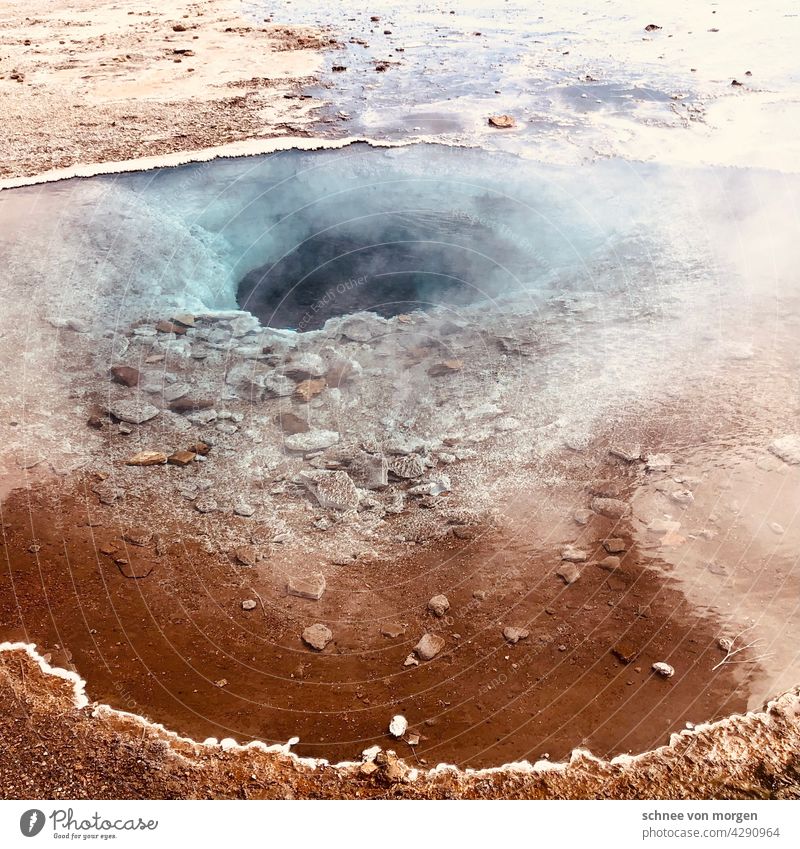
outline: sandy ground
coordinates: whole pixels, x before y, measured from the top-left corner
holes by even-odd
[[[104,3],[99,0],[69,0],[57,4],[36,0],[26,4],[0,3],[0,124],[0,177],[26,176],[85,162],[108,162],[206,148],[246,139],[302,135],[310,124],[314,102],[300,96],[300,84],[309,82],[320,67],[321,51],[330,46],[331,37],[311,27],[289,27],[268,23],[257,26],[237,16],[237,4],[228,0],[158,4],[143,2]]]

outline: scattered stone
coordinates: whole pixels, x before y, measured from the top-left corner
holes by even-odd
[[[418,666],[420,662],[414,654],[409,654],[405,660],[403,665],[405,667]]]
[[[680,528],[681,524],[679,521],[663,519],[654,519],[647,526],[648,532],[659,534],[672,534],[677,532]]]
[[[408,723],[406,718],[401,715],[394,715],[389,725],[389,733],[396,738],[402,738],[408,729]]]
[[[127,529],[123,534],[123,539],[138,547],[145,547],[152,541],[153,535],[149,530],[138,528]]]
[[[451,491],[451,485],[449,475],[437,475],[426,482],[415,486],[408,490],[409,494],[415,496],[426,496],[433,498]]]
[[[488,123],[491,127],[504,129],[507,128],[513,128],[516,123],[514,117],[504,114],[500,115],[490,116],[488,119]]]
[[[199,441],[190,446],[188,450],[192,451],[196,454],[202,456],[207,456],[211,449],[211,445],[202,441]]]
[[[254,567],[260,559],[260,556],[257,550],[253,546],[245,545],[237,548],[234,552],[234,556],[238,563],[247,567]]]
[[[238,431],[238,426],[226,421],[218,423],[214,428],[219,432],[225,435],[232,435]]]
[[[125,435],[130,435],[133,431],[133,427],[129,424],[124,422],[120,422],[118,426],[118,430],[120,434]]]
[[[530,633],[528,629],[521,628],[510,626],[508,626],[503,629],[503,636],[509,643],[514,644],[518,643],[520,640],[527,639]]]
[[[421,439],[416,437],[405,435],[401,435],[388,438],[383,444],[384,451],[389,454],[400,455],[407,455],[424,452],[427,448],[427,444]]]
[[[624,540],[620,538],[610,538],[603,540],[603,546],[609,554],[618,554],[623,553],[626,549],[626,545]]]
[[[385,488],[388,484],[388,471],[389,465],[387,460],[384,456],[361,451],[353,459],[349,465],[350,472],[356,482],[361,486],[368,489],[376,490]]]
[[[323,651],[333,638],[332,633],[328,627],[321,623],[317,623],[306,628],[302,633],[302,639],[309,647],[317,651]]]
[[[724,576],[728,575],[728,570],[725,566],[714,561],[710,561],[706,564],[706,568],[713,574]]]
[[[423,458],[417,453],[393,458],[388,464],[388,470],[397,477],[405,479],[412,479],[420,476],[425,472],[426,468]]]
[[[263,390],[265,397],[286,397],[291,396],[294,392],[296,387],[296,383],[285,375],[277,374],[271,374],[263,377]]]
[[[414,648],[413,651],[420,660],[428,661],[434,658],[445,646],[445,641],[440,635],[429,633],[425,633]]]
[[[87,421],[87,425],[92,428],[98,430],[103,429],[104,425],[102,418],[96,415],[91,415]]]
[[[648,454],[645,460],[645,466],[648,471],[666,472],[672,467],[673,461],[670,455],[661,453],[655,454]]]
[[[323,450],[335,444],[339,441],[339,433],[327,430],[309,430],[311,431],[286,436],[284,440],[284,445],[287,450],[292,451],[306,453]]]
[[[461,371],[463,367],[463,361],[456,359],[449,359],[433,365],[432,367],[428,369],[428,374],[433,377],[446,376]]]
[[[156,331],[160,333],[182,335],[187,332],[187,328],[184,326],[171,321],[162,319],[155,324]]]
[[[689,489],[681,489],[679,490],[675,490],[670,493],[671,500],[683,506],[687,506],[694,502],[694,495]]]
[[[652,665],[652,670],[663,677],[668,678],[673,677],[675,670],[671,665],[665,662],[657,662]]]
[[[145,466],[162,465],[167,463],[168,459],[166,453],[155,451],[141,451],[126,460],[125,464],[129,466]]]
[[[772,522],[769,526],[772,531],[776,534],[780,535],[784,534],[785,531],[782,525],[776,522]]]
[[[327,382],[325,378],[314,378],[304,380],[298,383],[293,394],[294,398],[303,403],[307,403],[322,392],[326,388]]]
[[[241,602],[241,606],[243,610],[248,611],[255,609],[257,606],[257,602],[254,600],[248,599]]]
[[[276,421],[283,433],[288,436],[299,434],[306,433],[310,430],[310,426],[307,420],[299,416],[292,412],[281,413],[277,418]]]
[[[192,413],[204,410],[208,410],[213,408],[215,402],[211,399],[202,399],[182,397],[171,402],[169,405],[170,410],[177,413]]]
[[[575,563],[584,562],[588,559],[588,554],[585,550],[580,549],[573,545],[568,545],[562,550],[561,555],[562,560]]]
[[[194,460],[197,455],[193,451],[185,450],[179,450],[174,452],[167,458],[167,462],[172,465],[183,466],[187,466]]]
[[[172,320],[177,323],[187,327],[194,327],[196,322],[195,316],[189,313],[179,313],[172,316]]]
[[[579,579],[581,573],[577,566],[569,562],[564,562],[556,572],[556,575],[560,577],[569,586]]]
[[[359,770],[361,774],[367,777],[372,775],[379,770],[378,765],[373,761],[367,761],[360,766]],[[336,66],[334,66],[333,70],[336,70]]]
[[[777,439],[770,445],[769,450],[775,455],[788,464],[800,464],[800,435],[794,434],[790,434]]]
[[[239,502],[233,506],[233,510],[234,514],[244,517],[252,517],[255,513],[255,508],[249,504],[243,502]]]
[[[597,562],[596,566],[608,571],[613,571],[619,568],[621,562],[619,557],[612,555],[610,555]]]
[[[380,635],[394,639],[400,637],[405,633],[405,626],[397,623],[386,623],[381,628]]]
[[[429,611],[433,613],[436,616],[441,618],[449,611],[450,607],[449,600],[443,595],[436,595],[430,599],[427,606]]]
[[[573,518],[576,523],[580,525],[585,526],[591,519],[595,515],[593,510],[587,509],[579,509],[574,513]]]
[[[639,653],[639,649],[627,642],[621,642],[612,647],[611,651],[622,663],[629,664],[635,660]]]
[[[213,498],[207,497],[199,499],[195,502],[195,507],[198,512],[205,514],[215,512],[219,509],[216,501]]]
[[[126,578],[134,580],[139,580],[148,577],[152,572],[154,567],[149,562],[140,562],[132,563],[124,558],[117,558],[115,562],[121,574]]]
[[[637,443],[632,443],[628,444],[621,444],[612,446],[609,450],[610,454],[627,462],[635,462],[641,458],[641,445]]]
[[[140,372],[134,367],[124,366],[115,366],[110,369],[112,379],[119,384],[129,387],[134,387],[139,384],[140,376]]]
[[[151,404],[137,400],[121,400],[113,403],[107,410],[113,416],[120,421],[138,425],[150,420],[158,415],[160,411]]]
[[[289,578],[287,582],[287,594],[294,596],[314,600],[320,600],[326,589],[326,579],[322,573],[317,572],[309,575],[301,577],[297,576]]]
[[[357,508],[360,500],[360,496],[357,488],[347,472],[341,471],[319,471],[303,473],[302,478],[314,495],[322,508],[342,511],[353,510]]]
[[[651,32],[655,31],[660,30],[663,28],[660,26],[652,23],[647,25],[644,28],[646,32]]]
[[[191,388],[188,383],[175,383],[165,387],[162,394],[164,398],[167,402],[174,402],[184,397],[190,392]]]
[[[629,506],[626,502],[612,498],[595,497],[592,501],[592,510],[596,513],[605,517],[615,519],[619,519],[626,515],[629,510]]]
[[[475,599],[480,601],[485,600],[487,596],[487,592],[481,589],[473,591],[472,595]]]

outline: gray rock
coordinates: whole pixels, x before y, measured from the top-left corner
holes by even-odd
[[[307,352],[295,355],[283,368],[282,372],[286,375],[294,380],[300,381],[312,378],[316,378],[324,376],[327,371],[327,366],[322,357],[314,353]]]
[[[429,611],[431,611],[436,617],[443,617],[450,608],[449,600],[443,595],[436,595],[430,599],[427,606]]]
[[[596,497],[592,501],[592,510],[596,513],[605,517],[615,519],[620,519],[628,513],[629,509],[629,505],[625,502],[617,499]]]
[[[292,395],[296,389],[296,383],[287,376],[275,373],[264,377],[263,382],[263,388],[265,397],[287,397]]]
[[[522,628],[508,626],[503,629],[503,636],[509,643],[514,644],[518,643],[520,640],[528,638],[530,630]]]
[[[349,464],[350,473],[356,482],[364,488],[376,490],[385,488],[388,484],[388,460],[383,456],[360,451],[356,455]]]
[[[771,444],[769,450],[775,455],[788,464],[800,464],[800,435],[794,434],[790,434],[777,439]]]
[[[241,606],[243,610],[248,611],[255,609],[257,606],[257,601],[249,599],[242,601]]]
[[[191,388],[187,383],[180,382],[165,387],[162,394],[164,398],[168,403],[179,399],[185,396],[190,392]]]
[[[233,511],[236,515],[244,517],[249,517],[253,516],[255,512],[255,508],[251,505],[244,502],[239,502],[233,507]]]
[[[300,433],[289,435],[284,438],[284,445],[287,450],[297,452],[307,453],[315,451],[323,450],[335,444],[339,441],[339,433],[327,430],[311,430],[305,433]]]
[[[302,480],[315,496],[321,507],[341,511],[353,510],[357,508],[360,498],[358,490],[347,472],[341,471],[321,471],[307,472],[301,475]]]
[[[108,407],[108,412],[121,421],[139,425],[150,420],[159,414],[159,409],[148,403],[140,400],[123,400],[115,402]]]
[[[609,453],[613,456],[617,457],[627,462],[633,462],[639,460],[642,452],[641,445],[637,443],[619,443],[609,448]]]
[[[577,566],[576,567],[573,563],[565,562],[557,569],[556,574],[568,585],[569,585],[577,581],[580,577],[581,573]]]
[[[580,549],[573,545],[568,545],[562,550],[561,554],[562,560],[576,563],[581,562],[585,562],[588,558],[588,553],[585,551]]]
[[[195,503],[195,507],[198,512],[205,514],[215,512],[219,509],[217,502],[212,498],[206,497],[197,500]]]
[[[333,638],[332,633],[328,627],[320,623],[317,623],[306,628],[302,633],[302,639],[309,647],[317,651],[322,651],[330,642]]]
[[[648,454],[645,461],[646,469],[649,471],[659,471],[664,472],[669,470],[673,466],[673,461],[670,455],[661,453]]]
[[[423,458],[416,454],[394,457],[388,466],[389,471],[397,477],[405,479],[412,479],[421,476],[426,470],[426,466]]]
[[[594,515],[594,511],[587,509],[579,509],[574,513],[573,518],[576,523],[580,525],[586,525],[591,519]]]

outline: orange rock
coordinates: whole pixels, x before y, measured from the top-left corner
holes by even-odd
[[[126,465],[133,466],[149,466],[166,464],[168,459],[166,453],[155,451],[142,451],[132,456],[126,461]]]
[[[323,391],[327,384],[326,378],[311,378],[302,381],[296,385],[294,396],[297,400],[306,403]]]
[[[167,460],[169,464],[180,466],[187,466],[193,461],[196,456],[196,452],[189,450],[178,450],[169,456]]]

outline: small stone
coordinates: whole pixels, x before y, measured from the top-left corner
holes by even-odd
[[[512,116],[504,114],[499,115],[493,115],[488,118],[488,123],[491,127],[500,129],[513,128],[516,124],[515,120]]]
[[[674,534],[680,529],[681,523],[678,521],[662,519],[654,519],[647,526],[647,531],[656,534]]]
[[[409,654],[406,658],[404,662],[404,667],[419,666],[419,661],[414,654]]]
[[[287,594],[294,596],[314,600],[319,600],[325,591],[326,587],[326,579],[322,573],[317,572],[309,575],[301,577],[297,576],[289,578],[287,584]]]
[[[313,378],[304,380],[297,384],[296,388],[293,394],[294,398],[303,403],[307,403],[322,392],[325,388],[327,384],[325,378]]]
[[[571,585],[579,579],[581,573],[577,566],[569,562],[564,562],[555,573],[568,585]]]
[[[425,633],[414,648],[413,650],[420,660],[428,661],[434,658],[445,646],[445,641],[440,635],[429,633]]]
[[[175,383],[165,387],[162,393],[164,399],[168,402],[174,402],[184,397],[191,391],[191,387],[186,383]]]
[[[138,528],[133,528],[125,531],[123,535],[123,539],[138,547],[143,547],[148,545],[152,540],[153,535],[149,530]]]
[[[654,672],[666,678],[669,678],[673,676],[675,671],[671,665],[665,662],[656,662],[651,667]]]
[[[619,519],[626,515],[629,510],[629,506],[626,502],[612,498],[603,498],[597,497],[592,500],[592,508],[594,512],[605,517],[615,519]]]
[[[212,409],[215,402],[211,399],[204,399],[181,397],[171,402],[169,406],[171,411],[178,413],[190,413]]]
[[[187,466],[194,460],[196,456],[195,452],[187,450],[178,450],[170,455],[167,459],[167,462],[172,465],[183,466]]]
[[[575,512],[573,516],[574,521],[578,524],[584,526],[588,523],[595,514],[592,510],[586,509],[580,509]]]
[[[679,489],[671,492],[670,495],[671,500],[681,505],[686,506],[694,502],[694,495],[689,489]]]
[[[377,764],[374,763],[374,761],[369,761],[362,764],[359,769],[360,773],[365,776],[370,776],[377,772],[379,768]]]
[[[611,649],[612,653],[624,664],[630,664],[639,655],[639,649],[627,642],[620,642]]]
[[[530,633],[528,629],[510,626],[503,628],[503,636],[509,643],[514,644],[518,643],[520,640],[527,639]]]
[[[211,449],[211,445],[201,441],[199,441],[190,446],[189,445],[189,450],[200,456],[204,456],[208,455]]]
[[[561,555],[562,560],[576,563],[581,562],[585,562],[588,558],[588,554],[585,550],[580,549],[573,545],[568,545],[562,550]]]
[[[104,422],[101,417],[95,415],[91,415],[87,421],[87,425],[92,428],[98,430],[102,429],[104,426]]]
[[[473,591],[472,596],[477,600],[484,600],[487,596],[487,592],[481,589]]]
[[[433,377],[446,376],[461,371],[463,367],[463,361],[456,359],[449,359],[433,365],[432,367],[428,369],[428,374]]]
[[[355,510],[358,506],[360,499],[359,492],[350,476],[344,471],[321,471],[304,473],[303,480],[315,496],[321,507],[340,511]]]
[[[160,411],[152,405],[142,401],[132,400],[122,400],[113,403],[108,409],[109,413],[119,420],[133,424],[141,424],[153,418],[158,415]]]
[[[335,444],[339,441],[339,433],[327,430],[310,430],[310,431],[286,436],[284,440],[284,445],[287,450],[297,452],[308,453],[323,450]]]
[[[622,444],[612,446],[609,450],[610,454],[627,462],[635,462],[641,458],[641,445],[636,443]]]
[[[243,610],[248,611],[255,609],[257,606],[257,602],[254,600],[248,599],[241,602],[241,606]]]
[[[131,425],[125,422],[120,422],[118,426],[118,430],[120,434],[125,435],[129,435],[134,431]]]
[[[310,426],[307,420],[291,412],[280,413],[276,421],[283,433],[288,436],[299,434],[306,433],[310,430]]]
[[[646,469],[649,471],[657,471],[664,472],[669,470],[673,466],[673,461],[670,455],[661,453],[647,455],[645,462]]]
[[[134,387],[139,384],[140,376],[140,372],[135,368],[128,366],[115,366],[110,369],[112,378],[115,382],[128,387]]]
[[[327,366],[323,358],[317,354],[309,352],[295,355],[281,371],[294,380],[301,381],[316,378],[321,378],[327,373]]]
[[[788,464],[800,464],[800,435],[796,434],[787,435],[775,440],[770,446],[769,450],[775,455]]]
[[[185,326],[176,323],[168,320],[160,320],[155,325],[155,329],[160,333],[182,335],[186,333],[187,329]]]
[[[769,526],[770,528],[775,534],[780,535],[784,534],[785,531],[782,525],[776,522],[772,522]]]
[[[610,555],[597,562],[597,566],[608,571],[615,571],[620,565],[620,558],[614,555]]]
[[[412,479],[420,476],[425,472],[426,468],[424,461],[417,453],[393,458],[388,465],[388,470],[397,477],[405,479]]]
[[[162,465],[167,463],[168,458],[165,453],[156,451],[141,451],[126,460],[125,464],[129,466],[145,466]]]
[[[620,554],[626,550],[626,545],[624,540],[620,538],[610,538],[603,540],[603,546],[609,554]]]
[[[198,512],[205,514],[215,512],[219,509],[217,502],[212,498],[208,497],[199,499],[195,503],[195,507]]]
[[[244,517],[252,517],[255,513],[255,508],[251,505],[244,502],[238,502],[233,508],[234,514]]]
[[[306,628],[302,633],[302,639],[309,647],[317,651],[322,651],[330,642],[333,638],[332,633],[328,627],[320,623],[317,623]]]
[[[395,639],[403,635],[406,629],[404,625],[396,623],[386,623],[381,628],[380,635],[390,638]]]
[[[389,725],[389,732],[393,737],[401,738],[406,732],[408,728],[408,721],[403,715],[394,715]]]
[[[436,617],[443,617],[450,608],[449,600],[443,595],[436,595],[430,599],[427,606],[429,611],[431,611]]]
[[[234,552],[235,559],[242,565],[249,567],[254,567],[260,558],[258,551],[252,546],[246,546],[239,546]]]

